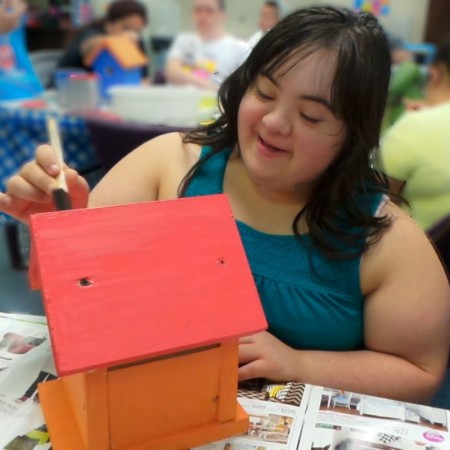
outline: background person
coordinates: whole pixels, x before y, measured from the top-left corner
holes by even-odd
[[[450,213],[450,47],[450,35],[438,46],[437,53],[432,64],[428,69],[428,79],[425,92],[424,107],[418,110],[412,110],[404,114],[385,134],[382,145],[381,154],[382,168],[389,177],[390,192],[395,195],[401,194],[408,203],[411,215],[425,231]]]
[[[0,100],[10,100],[32,98],[38,96],[43,92],[43,88],[29,58],[26,46],[24,32],[26,5],[22,0],[2,0],[0,3]]]
[[[0,4],[0,33],[3,34],[7,33],[19,27],[21,23],[23,17],[26,11],[26,4],[19,0],[3,0]]]
[[[225,24],[226,17],[224,0],[194,0],[193,13],[193,21],[196,32],[184,32],[177,35],[168,52],[164,74],[166,81],[173,84],[184,85],[191,85],[212,90],[216,90],[223,79],[236,69],[248,55],[250,49],[245,42],[233,36],[226,31]]]
[[[81,68],[90,71],[90,67],[86,66],[84,62],[85,57],[101,42],[104,36],[109,35],[126,35],[136,42],[142,51],[146,52],[140,37],[142,31],[146,25],[148,20],[146,7],[138,1],[134,0],[116,0],[109,4],[105,17],[95,21],[81,28],[67,47],[61,59],[58,64],[58,68]],[[144,76],[147,74],[147,70],[145,70]]]
[[[393,65],[401,64],[406,61],[413,61],[413,53],[406,48],[406,44],[404,40],[398,36],[392,33],[387,33],[388,42],[390,47],[391,53],[391,60]]]
[[[287,13],[287,10],[285,5],[281,3],[281,0],[266,0],[260,7],[258,23],[258,31],[252,36],[248,42],[249,46],[253,48],[263,35],[279,22]]]
[[[299,10],[285,18],[261,39],[245,62],[223,82],[219,90],[221,114],[215,122],[188,133],[166,134],[145,143],[112,168],[89,196],[87,184],[73,169],[64,168],[74,208],[93,207],[224,193],[228,197],[269,325],[268,331],[241,339],[239,350],[239,380],[262,378],[275,381],[295,381],[421,403],[428,401],[439,387],[446,368],[450,337],[450,292],[445,272],[430,242],[413,220],[394,204],[388,202],[385,179],[371,165],[373,149],[377,149],[389,83],[390,57],[385,33],[373,15],[330,7],[314,7]],[[55,178],[60,171],[52,148],[45,144],[37,149],[36,158],[8,181],[8,192],[0,195],[0,210],[26,222],[30,214],[53,209],[51,191],[59,186]]]

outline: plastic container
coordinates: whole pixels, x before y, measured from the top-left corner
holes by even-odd
[[[68,110],[88,110],[97,108],[100,100],[99,81],[98,76],[93,73],[87,73],[83,74],[74,74],[69,77],[68,86]]]
[[[216,93],[203,90],[188,86],[177,86],[165,85],[163,86],[114,86],[110,88],[111,100],[111,107],[114,112],[124,119],[137,122],[187,127],[196,126],[199,122],[210,119],[216,110]]]
[[[85,70],[77,68],[62,68],[56,70],[54,76],[54,82],[56,90],[57,101],[58,105],[62,110],[66,110],[70,109],[69,98],[68,99],[69,91],[69,81],[71,76],[83,74],[87,73]]]

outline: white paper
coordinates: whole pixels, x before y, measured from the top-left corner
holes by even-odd
[[[37,316],[29,316],[13,314],[0,314],[0,449],[17,448],[23,448],[37,450],[46,450],[50,448],[49,438],[36,389],[30,389],[28,396],[24,396],[30,388],[34,388],[36,379],[45,379],[56,375],[50,346],[47,326],[44,318]]]
[[[272,384],[259,380],[254,380],[239,385],[238,400],[249,416],[250,427],[245,434],[199,447],[196,450],[366,450],[372,449],[395,450],[450,450],[449,411],[430,407],[298,383]],[[36,388],[29,389],[37,379],[44,380],[56,376],[46,323],[44,317],[0,313],[0,450],[23,448],[30,450],[50,450],[50,443]]]
[[[298,383],[272,384],[268,383],[255,383],[247,389],[240,389],[238,400],[240,404],[249,416],[249,430],[243,435],[234,437],[196,448],[198,450],[283,450],[296,449],[299,441],[311,386]]]
[[[450,449],[449,418],[449,411],[437,408],[347,392],[340,391],[314,386],[311,391],[299,450],[311,450],[311,448],[320,448],[340,450],[372,449],[397,450],[427,450]]]

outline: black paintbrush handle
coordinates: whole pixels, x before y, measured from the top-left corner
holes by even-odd
[[[60,188],[53,190],[53,197],[57,210],[67,210],[72,209],[71,199],[70,198],[68,194],[64,189]]]

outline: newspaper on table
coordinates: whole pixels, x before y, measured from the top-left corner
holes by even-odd
[[[303,424],[311,386],[300,383],[273,384],[263,380],[253,380],[246,383],[241,383],[239,387],[238,400],[240,404],[249,416],[249,427],[247,432],[242,435],[233,437],[196,448],[195,450],[284,450],[297,449]]]
[[[253,380],[240,384],[237,399],[249,416],[249,427],[246,433],[196,448],[195,450],[417,450],[450,450],[450,411],[427,406],[397,401],[299,383],[272,383],[265,380]],[[51,448],[50,439],[39,402],[37,384],[56,377],[45,317],[7,314],[0,313],[0,450],[47,450]]]
[[[330,389],[312,385],[300,443],[298,450],[322,449],[327,450],[365,450],[371,449],[394,450],[450,450],[449,418],[450,412],[446,410],[415,404]]]
[[[266,384],[260,389],[241,390],[239,400],[250,417],[250,428],[244,435],[227,439],[200,447],[196,450],[397,450],[450,450],[450,433],[449,429],[450,411],[426,406],[321,387],[294,383],[288,383],[284,385]],[[301,392],[296,403],[287,403],[291,407],[286,409],[285,397],[296,390]],[[266,394],[262,397],[257,395],[258,392]]]
[[[39,316],[30,316],[10,314],[0,314],[0,449],[5,450],[25,449],[30,450],[46,450],[50,448],[49,436],[40,406],[37,390],[37,383],[56,377],[49,341],[48,329],[44,318]]]

